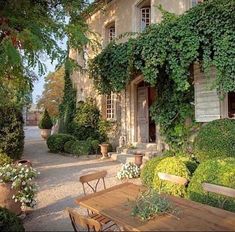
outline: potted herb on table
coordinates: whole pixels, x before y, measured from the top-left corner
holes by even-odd
[[[40,124],[39,122],[39,127],[41,130],[41,137],[46,140],[51,134],[51,130],[53,126],[53,124],[50,116],[46,108],[41,119]]]

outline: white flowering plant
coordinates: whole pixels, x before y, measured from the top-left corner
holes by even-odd
[[[34,169],[25,165],[19,164],[9,164],[1,166],[0,167],[0,183],[11,183],[11,188],[16,190],[16,194],[12,196],[16,203],[17,202],[21,202],[22,206],[33,207],[36,205],[35,196],[36,198],[37,186],[33,180],[36,178],[39,173]]]
[[[127,179],[138,178],[140,175],[140,169],[135,163],[129,162],[128,163],[122,164],[121,170],[117,172],[117,178],[120,180]]]

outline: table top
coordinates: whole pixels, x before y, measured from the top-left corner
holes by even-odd
[[[137,217],[131,216],[132,203],[136,198],[141,190],[144,190],[144,187],[130,183],[124,183],[99,192],[76,199],[76,203],[93,211],[111,219],[128,230],[135,231],[235,231],[235,213],[234,213],[220,209],[181,198],[172,196],[167,196],[169,199],[178,210],[177,216],[169,215],[158,216],[148,221],[142,221]]]

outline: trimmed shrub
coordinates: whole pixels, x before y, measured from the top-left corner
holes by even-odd
[[[82,155],[89,155],[91,153],[92,149],[91,143],[88,141],[75,141],[72,146],[71,148],[72,154],[79,155],[77,156]]]
[[[160,161],[166,158],[166,156],[163,156],[159,157],[155,157],[147,161],[141,171],[140,179],[141,178],[143,184],[149,187],[153,187],[153,181],[156,167]]]
[[[99,153],[100,148],[99,144],[100,146],[100,144],[99,140],[92,140],[91,143],[92,148],[94,153],[97,154]]]
[[[10,157],[3,153],[0,153],[0,166],[1,166],[12,163],[13,161]]]
[[[216,120],[208,123],[208,124],[201,128],[195,140],[194,145],[194,153],[197,159],[201,162],[205,160],[218,157],[219,158],[231,156],[235,157],[235,120],[227,119],[219,119],[221,120]]]
[[[161,172],[170,174],[186,178],[186,179],[190,179],[190,172],[187,167],[185,163],[177,157],[167,157],[159,162],[156,167],[155,170],[153,182],[153,188],[169,194],[184,197],[186,194],[186,190],[185,186],[180,185],[172,183],[168,181],[160,180],[158,176],[158,172]]]
[[[64,152],[67,153],[72,154],[73,151],[72,150],[73,142],[74,144],[75,140],[69,140],[71,141],[67,141],[64,146]]]
[[[53,127],[53,123],[49,114],[47,110],[46,108],[39,123],[39,128],[42,129],[51,129]]]
[[[223,208],[227,210],[235,212],[235,199],[212,193],[208,193],[203,191],[202,184],[204,182],[218,185],[228,187],[235,189],[235,158],[226,158],[224,159],[214,159],[206,161],[200,164],[193,176],[189,185],[188,190],[188,196],[191,200],[211,205],[211,206],[220,207],[223,201],[225,201]]]
[[[23,152],[24,146],[24,133],[23,126],[24,122],[23,119],[22,114],[19,110],[12,107],[0,107],[0,152],[6,153],[8,156],[15,160],[21,158]]]
[[[77,139],[74,136],[66,134],[62,134],[62,133],[60,134],[55,134],[50,136],[47,140],[47,145],[50,151],[54,153],[63,152],[64,152],[64,146],[66,142],[70,141],[74,141]]]
[[[0,231],[9,232],[13,232],[11,231],[18,232],[24,232],[25,230],[23,226],[22,220],[16,216],[16,215],[5,208],[0,207]]]
[[[192,158],[189,154],[181,153],[177,153],[175,157],[181,161],[184,162],[189,171],[191,176],[192,176],[196,169],[197,169],[198,165],[198,164],[195,159]]]

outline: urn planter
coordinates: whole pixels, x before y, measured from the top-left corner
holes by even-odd
[[[31,161],[27,160],[18,160],[14,163],[19,164],[25,165],[29,167],[32,167],[32,165]]]
[[[101,149],[102,158],[100,159],[105,159],[110,158],[108,156],[108,152],[109,144],[102,144],[100,145]]]
[[[10,211],[18,215],[21,213],[21,203],[19,202],[15,202],[15,200],[11,198],[17,193],[17,190],[11,188],[11,183],[0,183],[0,207],[4,207],[8,209]]]
[[[139,168],[141,166],[143,162],[143,158],[144,154],[140,153],[136,153],[134,154],[135,158],[135,163]]]
[[[40,133],[42,138],[45,140],[49,139],[48,138],[51,134],[51,129],[41,129]]]

